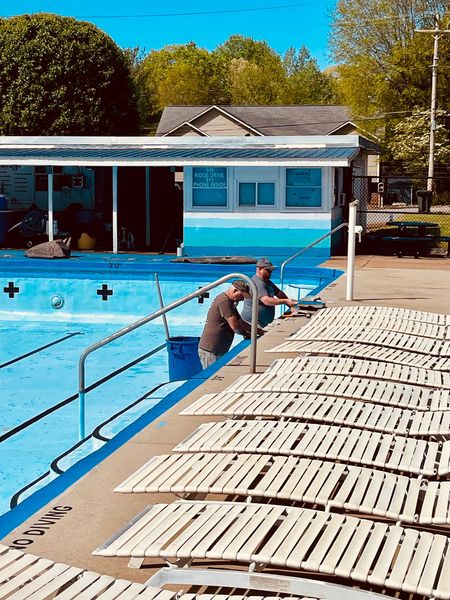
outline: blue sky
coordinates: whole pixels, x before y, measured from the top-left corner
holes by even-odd
[[[199,46],[211,50],[223,42],[232,34],[241,34],[259,40],[265,40],[276,51],[282,53],[290,46],[298,47],[306,45],[322,69],[330,65],[326,49],[330,19],[329,14],[337,0],[227,0],[223,2],[212,2],[208,0],[171,0],[167,2],[152,0],[70,0],[0,0],[0,16],[5,17],[32,12],[50,12],[91,21],[108,34],[122,47],[132,47],[139,46],[147,51],[159,49],[168,44],[182,44],[194,41]]]

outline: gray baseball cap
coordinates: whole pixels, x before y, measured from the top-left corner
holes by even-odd
[[[272,263],[271,261],[266,258],[261,258],[257,261],[256,266],[259,268],[263,268],[272,271],[276,268]]]

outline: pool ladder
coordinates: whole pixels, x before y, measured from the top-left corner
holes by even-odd
[[[193,299],[204,296],[204,294],[230,280],[237,279],[242,279],[247,282],[251,290],[252,302],[251,342],[250,353],[250,373],[256,373],[256,365],[258,306],[258,294],[256,285],[250,277],[241,273],[233,273],[224,276],[200,288],[194,292],[185,296],[141,319],[121,329],[107,337],[91,345],[82,352],[79,361],[79,390],[78,394],[79,402],[79,440],[86,438],[86,406],[85,397],[86,393],[85,370],[85,363],[88,356],[93,352],[115,340],[160,317],[164,317],[169,312]]]

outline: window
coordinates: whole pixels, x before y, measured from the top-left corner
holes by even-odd
[[[286,207],[321,207],[322,203],[322,169],[318,168],[288,168],[286,171]]]
[[[194,167],[192,170],[192,203],[193,207],[227,207],[227,167]]]
[[[245,183],[241,182],[238,185],[238,202],[239,206],[274,206],[275,202],[275,184],[271,182]]]

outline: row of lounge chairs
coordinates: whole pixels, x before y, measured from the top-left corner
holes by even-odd
[[[115,489],[117,493],[172,493],[180,498],[171,503],[150,505],[93,552],[96,556],[127,557],[130,567],[139,568],[147,559],[164,561],[166,565],[147,582],[149,587],[129,592],[129,596],[171,600],[158,587],[170,583],[227,588],[222,600],[248,589],[284,596],[358,600],[408,596],[450,599],[450,417],[450,318],[444,315],[377,307],[342,307],[322,310],[288,340],[271,351],[295,353],[292,359],[276,360],[265,373],[242,377],[221,393],[204,395],[181,414],[222,417],[226,420],[203,423],[168,454],[152,458]]]

